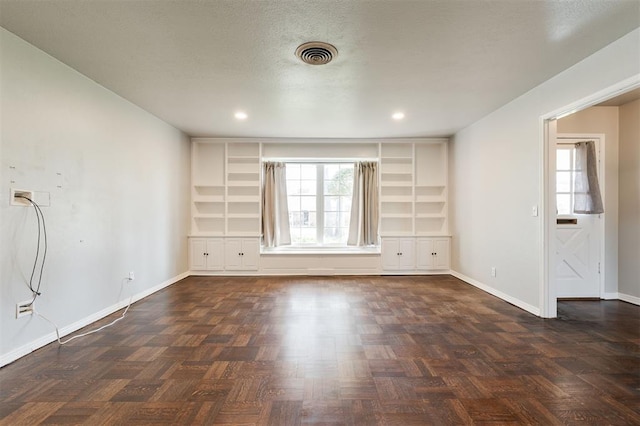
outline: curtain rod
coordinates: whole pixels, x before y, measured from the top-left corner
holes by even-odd
[[[282,157],[263,157],[262,162],[272,161],[275,162],[300,163],[349,163],[365,161],[378,162],[378,158],[316,158],[302,157],[298,158]]]

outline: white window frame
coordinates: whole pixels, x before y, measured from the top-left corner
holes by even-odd
[[[317,160],[305,160],[291,159],[283,162],[286,164],[311,164],[316,166],[316,242],[305,244],[292,244],[293,247],[301,248],[310,247],[308,248],[329,247],[347,247],[347,242],[341,243],[324,243],[324,217],[325,213],[324,198],[326,196],[324,192],[324,166],[336,164],[348,164],[354,167],[355,162],[359,160],[345,159]]]

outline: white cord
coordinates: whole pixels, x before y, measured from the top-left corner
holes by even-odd
[[[52,321],[37,311],[35,307],[35,303],[32,303],[33,312],[41,318],[45,320],[54,326],[57,336],[57,340],[60,345],[64,345],[77,338],[83,337],[97,332],[109,327],[113,325],[124,318],[132,303],[133,296],[130,296],[128,304],[121,316],[117,318],[110,323],[102,326],[98,328],[85,333],[74,336],[64,341],[61,340],[58,326]]]

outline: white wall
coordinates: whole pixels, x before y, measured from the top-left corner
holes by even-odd
[[[51,337],[53,327],[34,315],[15,319],[15,304],[31,298],[26,283],[30,274],[34,253],[36,236],[35,215],[31,208],[9,206],[10,187],[40,191],[36,199],[46,204],[50,194],[50,206],[42,208],[46,218],[49,248],[41,295],[36,305],[38,310],[62,327],[77,323],[127,299],[130,293],[142,293],[175,277],[188,270],[186,237],[189,219],[189,137],[111,92],[8,32],[0,28],[1,55],[0,60],[1,120],[0,255],[0,361],[8,362]],[[130,270],[136,272],[136,280],[123,290],[120,285]]]
[[[605,293],[614,294],[618,292],[618,186],[618,147],[619,143],[618,114],[618,107],[609,106],[605,107],[591,107],[557,120],[557,133],[596,133],[605,135],[604,157],[605,161],[604,168],[605,233],[604,237],[605,251],[604,265],[605,275]]]
[[[640,28],[630,33],[456,134],[450,145],[450,208],[453,239],[452,268],[458,275],[487,286],[495,293],[506,295],[510,301],[534,313],[539,312],[542,281],[541,273],[542,245],[541,216],[532,217],[532,206],[541,204],[543,194],[542,181],[542,152],[541,116],[554,111],[640,73]],[[497,267],[497,276],[492,278],[490,271],[491,266]]]
[[[620,196],[619,213],[619,285],[618,290],[620,294],[634,297],[640,301],[640,150],[640,100],[632,102],[619,107],[619,127],[620,131],[619,144],[619,192]]]

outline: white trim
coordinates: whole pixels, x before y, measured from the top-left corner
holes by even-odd
[[[381,255],[381,250],[380,246],[370,247],[333,247],[329,246],[319,247],[314,246],[310,247],[286,246],[288,247],[281,247],[269,248],[261,247],[260,255],[324,255],[348,255]]]
[[[449,138],[226,138],[204,137],[192,137],[191,142],[208,143],[224,143],[228,142],[237,143],[276,143],[287,144],[291,143],[300,144],[312,144],[316,143],[321,144],[365,144],[392,143],[439,143],[448,142]]]
[[[450,274],[455,277],[477,288],[501,299],[536,316],[540,316],[540,309],[523,301],[522,301],[494,288],[462,274],[456,271],[451,270]]]
[[[601,299],[606,300],[615,300],[619,298],[619,294],[617,292],[613,292],[611,293],[603,293],[601,297]]]
[[[619,300],[637,305],[640,305],[640,297],[638,297],[622,293],[617,293],[618,297]]]
[[[333,158],[317,157],[262,157],[261,162],[273,162],[298,163],[328,164],[335,164],[352,163],[366,161],[375,162],[379,162],[379,158],[367,157],[337,157]]]
[[[581,99],[570,104],[557,109],[543,115],[541,118],[546,121],[559,119],[600,103],[632,90],[640,87],[640,74],[628,78]]]
[[[53,331],[39,338],[0,356],[0,368],[24,356],[57,340],[55,331]],[[113,313],[127,306],[129,302],[128,297],[118,302],[97,312],[79,320],[60,329],[60,337],[64,337]],[[184,272],[160,284],[142,291],[132,296],[132,304],[189,276],[189,272]]]
[[[553,270],[550,261],[551,254],[555,252],[553,240],[555,229],[552,225],[555,221],[555,212],[550,209],[549,203],[551,194],[555,194],[555,173],[550,177],[550,162],[551,152],[555,153],[555,141],[550,141],[550,124],[556,119],[587,108],[626,92],[633,90],[640,87],[640,73],[612,85],[586,97],[540,116],[539,123],[541,146],[541,165],[542,171],[540,180],[542,185],[541,200],[543,214],[541,224],[541,232],[542,236],[540,246],[541,253],[540,260],[541,281],[540,285],[541,305],[540,309],[543,317],[557,317],[557,308],[556,289],[552,274]],[[555,155],[553,163],[555,169]]]

